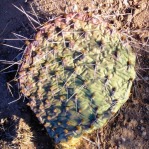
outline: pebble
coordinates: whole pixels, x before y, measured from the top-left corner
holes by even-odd
[[[143,120],[140,120],[141,125],[143,122]]]
[[[2,124],[6,121],[3,119],[1,119],[0,122]]]
[[[125,142],[126,140],[126,139],[122,137],[122,141]]]
[[[142,136],[146,136],[147,132],[145,131],[143,131]]]

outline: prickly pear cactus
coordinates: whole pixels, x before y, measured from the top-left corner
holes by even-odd
[[[119,33],[115,32],[107,26],[109,25],[100,18],[89,14],[69,14],[67,15],[58,17],[54,20],[47,23],[41,27],[39,32],[35,35],[35,40],[27,46],[24,55],[22,64],[19,71],[19,79],[21,91],[24,95],[30,99],[29,105],[36,115],[41,123],[43,123],[49,135],[54,138],[56,143],[63,142],[67,144],[74,142],[82,137],[84,133],[90,133],[97,129],[101,128],[113,114],[117,112],[120,107],[124,104],[129,97],[131,86],[135,76],[135,72],[134,68],[135,62],[135,56],[132,52],[130,47],[121,39]]]

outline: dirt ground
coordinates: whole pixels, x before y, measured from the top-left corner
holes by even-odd
[[[106,127],[93,133],[87,138],[91,141],[83,140],[81,146],[77,147],[77,149],[93,149],[100,148],[93,144],[95,143],[99,145],[101,149],[149,149],[149,72],[149,37],[149,5],[148,0],[107,0],[106,2],[103,0],[72,0],[68,1],[64,0],[1,0],[0,5],[0,43],[7,44],[20,48],[18,49],[8,47],[0,44],[0,71],[13,64],[20,58],[25,46],[24,41],[8,40],[5,39],[13,39],[22,38],[17,35],[17,33],[27,38],[31,38],[37,30],[33,29],[39,25],[35,22],[31,23],[31,21],[21,12],[14,7],[14,5],[20,8],[22,6],[26,12],[41,23],[45,22],[49,19],[62,13],[91,11],[100,14],[110,25],[114,26],[117,30],[121,30],[126,36],[128,41],[134,48],[137,58],[137,62],[136,66],[137,76],[134,82],[129,100],[119,111],[115,117],[110,120]],[[43,126],[38,121],[30,109],[26,105],[28,99],[21,98],[17,101],[12,103],[11,102],[19,98],[19,92],[17,88],[17,82],[11,82],[12,88],[8,82],[14,78],[18,65],[16,64],[0,73],[0,149],[51,149],[58,148],[48,136]],[[13,98],[11,94],[10,89],[12,90]],[[4,60],[6,60],[8,64],[5,64]]]

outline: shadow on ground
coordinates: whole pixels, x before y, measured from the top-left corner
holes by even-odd
[[[19,91],[17,87],[17,83],[15,82],[14,82],[10,85],[14,86],[12,88],[10,87],[14,97],[13,98],[8,88],[8,86],[7,82],[8,82],[14,78],[18,65],[14,65],[2,72],[0,72],[0,129],[0,140],[9,143],[11,143],[16,136],[17,134],[16,129],[17,131],[16,126],[19,122],[20,121],[14,121],[13,117],[15,116],[24,119],[25,122],[30,126],[33,133],[34,138],[33,141],[35,145],[35,148],[48,148],[52,149],[53,145],[42,125],[40,125],[38,121],[30,109],[26,106],[27,100],[28,99],[22,99],[22,98],[18,101],[11,104],[8,104],[17,99],[18,99],[19,95]],[[33,36],[34,30],[26,16],[14,7],[13,4],[19,7],[23,7],[25,11],[29,11],[30,7],[28,3],[25,3],[25,0],[1,0],[0,5],[0,44],[0,56],[0,60],[12,61],[17,61],[20,57],[23,51],[15,48],[9,47],[2,45],[3,44],[12,45],[21,49],[23,49],[25,45],[23,41],[9,40],[3,40],[6,39],[15,39],[19,38],[16,34],[19,34],[25,37],[30,38],[32,34]],[[11,66],[7,64],[5,64],[1,61],[0,62],[0,71],[9,66]],[[0,146],[0,147],[5,148],[7,146]],[[1,145],[3,143],[1,142],[0,142]]]

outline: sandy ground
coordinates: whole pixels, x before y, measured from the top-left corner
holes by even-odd
[[[149,64],[149,53],[147,46],[143,46],[142,44],[146,45],[149,43],[147,38],[149,34],[148,30],[149,28],[149,13],[147,0],[137,1],[139,0],[129,1],[117,1],[108,0],[106,3],[101,0],[96,1],[86,0],[78,0],[66,2],[65,0],[58,0],[54,1],[50,0],[1,0],[0,7],[0,43],[12,45],[24,49],[24,42],[20,41],[8,41],[3,39],[17,39],[16,34],[20,34],[28,38],[32,36],[35,31],[27,17],[15,8],[12,4],[14,4],[19,7],[23,6],[24,10],[33,13],[30,4],[32,4],[41,22],[43,22],[51,16],[62,13],[67,13],[71,11],[85,11],[99,7],[98,13],[109,16],[106,19],[118,29],[124,29],[131,33],[136,44],[136,49],[143,48],[140,50],[136,50],[137,56],[137,64],[136,68],[138,76],[133,86],[131,96],[127,103],[123,106],[119,112],[109,123],[105,128],[91,135],[89,139],[94,142],[96,142],[96,135],[98,134],[100,139],[99,140],[100,147],[103,149],[149,149],[149,143],[149,89],[148,85],[149,81],[149,73],[148,69],[142,69],[144,68],[148,68]],[[17,65],[14,65],[5,71],[0,73],[0,148],[5,149],[5,148],[28,149],[37,148],[42,149],[49,149],[56,148],[47,134],[43,126],[39,124],[39,123],[30,109],[26,106],[27,100],[22,98],[18,101],[11,104],[9,103],[17,99],[19,96],[16,82],[11,83],[13,84],[12,92],[14,97],[11,96],[7,82],[14,78]],[[15,61],[20,57],[22,50],[20,50],[0,45],[0,60]],[[84,140],[78,149],[92,149],[98,148]],[[122,14],[130,13],[133,15],[120,15],[116,17],[110,17],[109,14],[112,16],[113,12],[119,12]],[[0,62],[0,71],[10,65]],[[138,43],[143,43],[139,45]],[[13,72],[8,73],[9,71]]]

